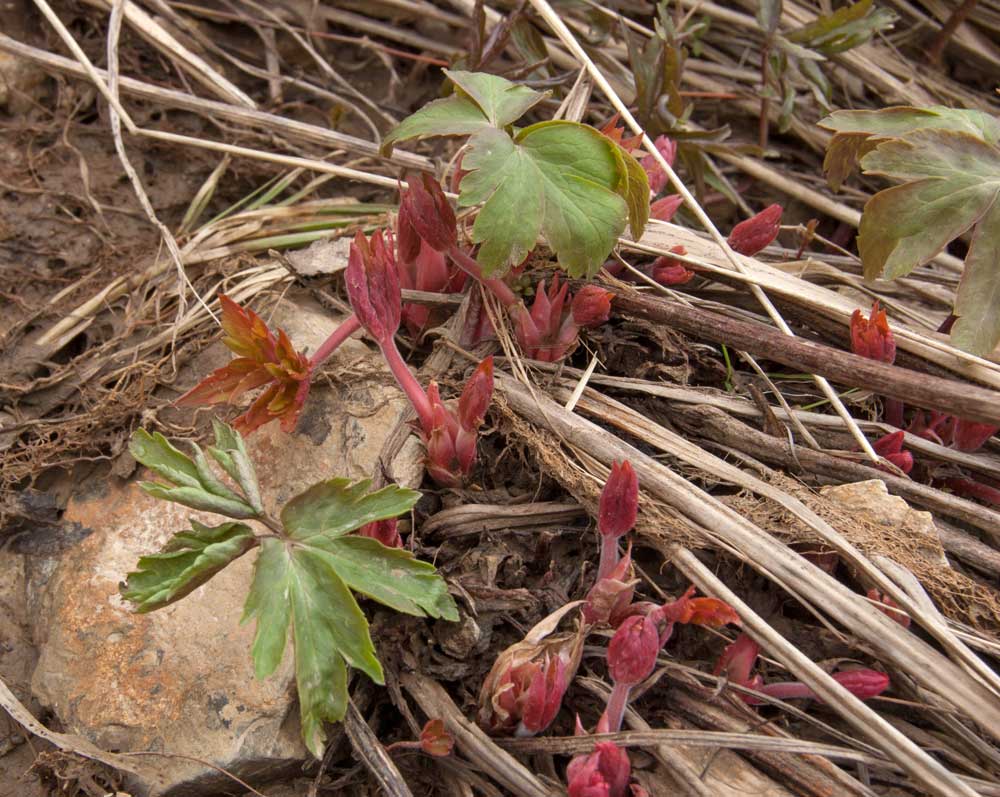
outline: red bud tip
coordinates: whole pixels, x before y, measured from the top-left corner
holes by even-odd
[[[571,310],[574,323],[581,328],[589,328],[598,326],[606,322],[610,315],[613,294],[594,285],[585,285],[572,299]]]
[[[899,609],[899,605],[889,596],[881,593],[876,589],[873,588],[867,591],[867,597],[876,604],[875,608],[887,615],[888,617],[905,628],[909,628],[912,619],[904,612]]]
[[[482,423],[489,406],[494,388],[493,369],[493,356],[489,355],[479,364],[467,382],[459,399],[458,412],[458,420],[461,427],[468,431],[476,431]]]
[[[384,520],[376,521],[366,524],[358,529],[357,533],[361,536],[372,538],[379,542],[386,547],[395,548],[402,548],[403,546],[401,538],[398,531],[396,517]]]
[[[612,742],[599,742],[592,753],[575,757],[570,763],[567,769],[568,797],[625,797],[631,773],[630,762],[627,753],[619,748]]]
[[[613,463],[609,477],[602,491],[600,499],[598,526],[602,535],[619,538],[635,526],[638,506],[638,482],[636,474],[628,460],[620,463]]]
[[[891,331],[888,324],[885,310],[880,310],[877,299],[873,304],[869,319],[864,318],[860,310],[855,310],[851,318],[850,327],[852,351],[856,355],[890,364],[894,362],[896,351],[896,345]]]
[[[399,224],[401,256],[408,260],[414,258],[419,248],[418,243],[421,238],[439,252],[447,251],[457,241],[457,224],[455,214],[440,185],[433,177],[425,173],[412,177],[408,182],[408,187],[401,195]]]
[[[778,204],[773,204],[751,218],[741,222],[734,227],[728,238],[728,243],[733,250],[743,255],[750,256],[754,255],[774,241],[780,230],[780,224],[783,208]]]
[[[952,437],[952,447],[962,452],[974,452],[981,448],[1000,428],[998,427],[961,419],[956,419]]]
[[[684,200],[680,195],[672,194],[655,201],[650,204],[650,218],[665,222],[670,222],[677,211],[682,205]]]
[[[660,636],[655,620],[642,616],[633,616],[627,618],[619,627],[608,646],[607,653],[608,668],[612,678],[617,685],[634,686],[652,674],[660,647]]]
[[[759,653],[759,647],[753,639],[745,634],[741,634],[736,640],[725,648],[714,670],[715,675],[725,674],[730,681],[741,686],[749,686],[751,678]]]
[[[890,684],[889,676],[884,673],[869,669],[858,669],[835,673],[832,677],[842,686],[861,700],[867,700],[879,696],[889,688]]]
[[[370,241],[359,231],[351,245],[345,279],[348,295],[356,316],[365,329],[382,345],[391,340],[399,326],[401,314],[401,298],[399,280],[393,249],[393,237],[387,233],[388,243],[380,230],[373,234]]]
[[[425,725],[420,735],[420,746],[425,753],[437,757],[445,757],[451,754],[454,746],[454,740],[441,719],[431,719]]]
[[[652,154],[647,154],[640,162],[648,177],[651,194],[658,194],[666,185],[668,181],[667,173],[662,168]],[[653,142],[656,148],[667,163],[672,167],[676,158],[677,144],[667,136],[661,135]]]
[[[667,256],[661,256],[654,261],[651,267],[650,273],[653,279],[662,285],[669,286],[683,284],[689,281],[694,276],[694,272],[685,267],[683,263]],[[686,255],[686,251],[683,245],[678,245],[671,248],[671,252],[680,255]]]

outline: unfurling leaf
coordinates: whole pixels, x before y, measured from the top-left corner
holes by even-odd
[[[161,608],[182,598],[206,582],[230,563],[256,546],[257,540],[249,527],[241,523],[225,523],[215,527],[206,526],[192,520],[192,529],[175,534],[160,553],[139,558],[137,571],[129,573],[121,591],[122,597],[134,603],[136,612],[143,613]]]
[[[460,206],[483,204],[472,230],[474,241],[482,243],[478,259],[488,274],[501,273],[523,261],[536,244],[539,233],[544,235],[562,267],[572,276],[594,275],[600,268],[626,225],[628,205],[617,192],[623,185],[619,165],[623,150],[592,128],[572,122],[559,121],[535,124],[519,132],[513,140],[501,130],[487,129],[472,136],[462,166],[470,171],[461,182]],[[625,186],[633,184],[630,176]]]

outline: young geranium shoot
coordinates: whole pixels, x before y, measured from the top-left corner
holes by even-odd
[[[539,285],[530,311],[519,303],[512,312],[517,340],[526,356],[544,362],[556,362],[562,360],[576,344],[581,328],[594,327],[606,322],[610,314],[612,294],[594,285],[586,285],[573,297],[569,296],[567,284],[560,286],[557,274],[547,289],[544,279]]]
[[[226,366],[215,371],[176,401],[181,405],[193,406],[226,402],[233,403],[246,391],[267,385],[266,389],[257,397],[246,412],[235,419],[234,426],[244,432],[250,432],[273,420],[280,419],[284,431],[293,431],[309,390],[312,369],[308,358],[296,351],[282,329],[275,335],[258,315],[251,310],[242,308],[223,294],[219,299],[222,311],[223,342],[237,357]]]
[[[780,224],[783,208],[778,204],[773,204],[754,216],[739,223],[733,228],[727,240],[731,248],[738,253],[748,256],[755,255],[774,241],[780,230]]]
[[[631,767],[627,753],[612,742],[599,742],[592,753],[575,757],[567,767],[567,792],[569,797],[626,797],[631,775]]]
[[[822,701],[807,685],[799,681],[764,684],[760,675],[753,672],[759,650],[757,644],[744,633],[733,643],[726,647],[715,668],[715,674],[725,674],[731,682],[777,699],[811,698]],[[890,687],[890,679],[886,674],[872,669],[855,669],[833,673],[831,677],[859,699],[866,700],[876,697]],[[763,701],[751,695],[739,693],[739,697],[749,705],[761,705]]]
[[[457,620],[457,610],[444,582],[431,565],[417,560],[408,552],[350,532],[393,518],[413,507],[421,494],[392,485],[371,493],[368,483],[335,478],[316,484],[284,504],[278,519],[267,515],[262,505],[257,480],[240,435],[231,427],[215,424],[216,444],[207,451],[233,482],[229,486],[216,475],[202,450],[192,444],[193,458],[172,446],[162,435],[137,431],[129,448],[135,458],[165,481],[140,485],[150,495],[234,519],[211,527],[192,519],[192,529],[177,533],[158,554],[142,557],[122,588],[122,595],[141,612],[154,611],[184,597],[242,555],[258,548],[253,580],[245,604],[244,619],[257,621],[252,653],[257,676],[264,679],[281,663],[290,631],[294,640],[296,676],[304,741],[314,755],[322,757],[325,736],[323,723],[341,721],[347,706],[347,666],[358,668],[379,684],[385,681],[365,619],[352,590],[393,609],[410,615]]]
[[[599,504],[598,527],[601,537],[601,554],[597,580],[607,577],[615,567],[619,558],[618,540],[635,526],[638,508],[638,482],[636,474],[628,461],[613,463],[609,477],[602,491]]]
[[[627,618],[618,628],[608,645],[607,656],[608,668],[613,686],[604,715],[608,731],[619,731],[631,689],[652,674],[661,645],[656,621],[650,617],[638,615]]]
[[[853,353],[860,356],[889,364],[894,363],[896,352],[896,343],[888,323],[885,311],[880,308],[877,299],[873,304],[869,318],[865,318],[861,310],[857,309],[852,314],[850,323],[851,345]]]

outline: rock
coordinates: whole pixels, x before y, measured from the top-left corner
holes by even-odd
[[[173,532],[188,527],[188,517],[215,524],[220,518],[148,497],[135,483],[105,482],[83,485],[70,502],[62,520],[87,530],[80,542],[54,560],[31,556],[32,627],[40,657],[32,679],[33,694],[57,716],[64,729],[111,751],[152,751],[166,754],[142,759],[158,775],[128,784],[135,795],[213,794],[233,783],[203,760],[248,780],[277,778],[309,755],[301,743],[290,654],[276,674],[263,681],[255,680],[250,652],[253,625],[238,625],[256,554],[251,552],[184,599],[160,611],[137,616],[119,596],[119,584],[143,554],[157,551]],[[248,449],[256,464],[264,498],[272,511],[311,483],[334,476],[370,477],[384,441],[407,406],[376,355],[360,341],[350,341],[336,356],[332,370],[348,369],[352,380],[336,379],[334,388],[316,383],[296,435],[285,435],[274,423],[248,437]],[[288,305],[275,319],[300,347],[315,349],[336,322],[316,306]],[[394,465],[411,484],[420,476],[411,459],[408,466]]]
[[[865,481],[821,488],[821,495],[850,511],[854,518],[868,523],[877,528],[883,529],[893,537],[906,539],[908,556],[947,567],[948,562],[942,547],[932,515],[928,512],[911,508],[904,499],[889,494],[885,484],[880,478]],[[863,540],[854,540],[854,542],[863,544]]]

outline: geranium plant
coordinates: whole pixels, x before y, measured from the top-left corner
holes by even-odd
[[[192,442],[190,457],[157,433],[135,432],[129,449],[134,457],[163,480],[140,485],[149,495],[229,518],[212,527],[191,519],[191,528],[176,533],[159,553],[142,557],[121,590],[138,612],[152,612],[183,598],[241,556],[257,550],[253,579],[245,604],[243,621],[257,621],[252,651],[256,675],[261,679],[273,673],[282,660],[290,632],[294,641],[295,668],[304,742],[318,758],[322,755],[325,737],[323,723],[341,721],[347,708],[347,666],[357,668],[381,685],[385,681],[365,617],[351,591],[408,615],[458,620],[457,610],[445,584],[432,565],[415,559],[409,552],[352,532],[408,511],[418,500],[420,493],[393,485],[371,492],[367,481],[353,483],[339,477],[319,482],[286,503],[276,518],[265,511],[254,469],[238,431],[215,422],[215,445],[204,451]],[[227,484],[213,468],[212,461],[231,479]]]

